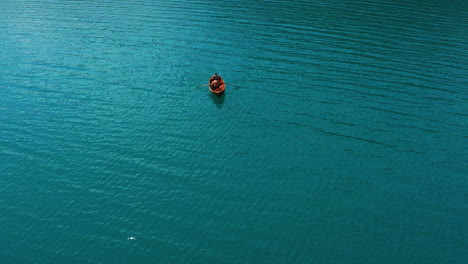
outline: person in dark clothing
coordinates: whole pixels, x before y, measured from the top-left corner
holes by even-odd
[[[211,83],[215,80],[219,81],[221,79],[221,75],[220,77],[217,73],[214,73],[214,75],[210,77],[210,83]]]

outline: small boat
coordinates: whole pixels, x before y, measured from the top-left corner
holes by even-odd
[[[221,78],[217,81],[221,83],[218,88],[217,86],[216,88],[210,83],[208,87],[209,87],[210,91],[214,94],[219,97],[220,96],[224,93],[225,89],[225,84],[222,78],[220,77],[218,78]]]

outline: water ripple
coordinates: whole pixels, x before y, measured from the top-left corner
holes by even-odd
[[[7,242],[0,243],[0,254],[7,263],[35,262],[46,263],[126,263],[130,262],[199,263],[307,263],[312,259],[320,263],[361,262],[460,263],[467,255],[463,235],[466,200],[467,93],[466,6],[463,1],[438,2],[390,1],[222,1],[63,1],[2,1],[0,28],[0,166],[2,192],[0,221],[9,232]],[[223,98],[213,97],[204,86],[212,72],[219,72],[229,84]]]

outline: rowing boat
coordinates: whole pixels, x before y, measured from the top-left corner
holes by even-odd
[[[220,96],[224,93],[225,89],[225,84],[222,78],[220,76],[218,82],[222,83],[217,87],[214,87],[210,82],[209,89],[210,91],[217,96]]]

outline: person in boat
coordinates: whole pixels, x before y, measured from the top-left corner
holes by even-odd
[[[220,86],[221,82],[217,80],[212,80],[210,84],[210,88],[213,89],[218,89]]]
[[[216,73],[214,73],[214,75],[210,77],[210,83],[211,83],[215,80],[220,81],[221,80],[221,76],[220,76]]]
[[[213,73],[215,74],[211,77],[210,78],[210,88],[215,89],[221,88],[220,87],[222,83],[221,78],[222,77],[217,74],[218,73]]]

